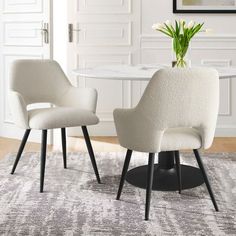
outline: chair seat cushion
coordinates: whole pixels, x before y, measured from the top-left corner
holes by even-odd
[[[47,129],[61,128],[68,127],[85,126],[90,125],[94,125],[98,123],[99,121],[98,117],[91,111],[76,108],[72,107],[57,107],[53,108],[48,108],[34,109],[29,111],[29,127],[33,129],[40,129],[38,130]]]
[[[197,149],[201,148],[201,143],[202,143],[200,134],[198,130],[194,128],[173,128],[166,130],[163,136],[161,147],[161,151],[170,151],[188,149]]]

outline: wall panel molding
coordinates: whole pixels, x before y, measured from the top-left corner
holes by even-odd
[[[107,15],[111,15],[130,14],[132,9],[132,0],[85,0],[78,0],[78,8],[77,10],[79,14],[90,14]]]
[[[41,13],[43,12],[43,1],[41,0],[3,0],[3,13]]]
[[[111,47],[120,46],[130,46],[132,43],[132,24],[130,21],[126,22],[122,22],[116,21],[118,22],[80,22],[77,27],[81,30],[78,34],[77,41],[77,45],[78,43],[80,47],[88,46],[92,47],[105,46],[113,46]]]
[[[236,50],[236,35],[213,35],[209,36],[196,36],[191,42],[191,50],[207,49],[212,50],[218,49],[219,50]],[[171,40],[169,37],[162,35],[141,35],[140,40],[140,45],[141,49],[159,49],[163,50],[166,49],[170,49],[172,48],[171,44]]]
[[[26,22],[21,21],[19,22],[8,21],[3,23],[4,37],[4,43],[3,41],[4,46],[13,46],[22,47],[27,46],[38,47],[42,47],[43,45],[43,39],[41,30],[42,26],[42,22],[41,21],[29,22],[24,21]]]

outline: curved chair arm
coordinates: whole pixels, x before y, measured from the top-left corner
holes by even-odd
[[[213,124],[212,128],[207,128],[209,129],[203,127],[197,128],[199,131],[201,136],[202,142],[202,147],[200,148],[205,149],[209,149],[211,147],[214,140],[215,139],[211,138],[215,136],[215,131],[214,126],[215,125],[216,126],[216,124],[213,123],[215,122],[212,122],[214,125]]]
[[[22,95],[19,93],[14,91],[10,91],[9,94],[9,98],[11,106],[11,111],[13,115],[14,123],[18,126],[25,129],[29,129],[28,118],[27,106]]]
[[[152,123],[144,116],[134,108],[135,109],[115,109],[113,113],[115,122],[116,129],[121,146],[122,146],[128,149],[143,152],[151,152],[155,153],[160,151],[161,143],[164,131],[160,131],[156,130]]]
[[[67,89],[63,96],[62,96],[56,105],[63,106],[76,107],[81,109],[85,109],[91,111],[95,113],[96,112],[97,100],[97,92],[95,89],[91,88],[79,88],[71,86]]]

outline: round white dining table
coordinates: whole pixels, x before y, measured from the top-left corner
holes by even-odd
[[[135,66],[123,65],[111,65],[101,66],[93,68],[87,69],[77,69],[72,72],[81,77],[98,79],[117,80],[144,81],[149,81],[155,73],[162,68],[169,67],[168,65],[152,64],[154,65],[139,65]],[[168,151],[159,153],[158,158],[158,164],[155,164],[154,172],[153,185],[152,190],[170,191],[175,191],[179,189],[178,182],[175,159],[174,151]],[[204,180],[201,171],[197,168],[192,166],[186,165],[181,165],[181,169],[182,189],[187,189],[191,188],[196,187],[204,183]],[[131,184],[138,187],[142,188],[146,188],[147,165],[137,167],[129,171],[126,176],[126,180]],[[236,67],[216,67],[215,69],[218,71],[220,79],[232,78],[236,78]]]
[[[170,66],[166,65],[152,64],[154,65],[138,65],[134,66],[126,65],[108,65],[85,69],[80,68],[73,70],[73,73],[78,76],[88,78],[100,79],[117,80],[143,81],[148,81],[153,77],[154,73],[161,69]],[[214,67],[218,72],[219,74],[219,78],[222,79],[236,77],[236,67]]]

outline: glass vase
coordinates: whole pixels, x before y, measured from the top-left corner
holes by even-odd
[[[175,39],[172,39],[172,67],[176,67],[180,68],[191,67],[191,60],[189,59],[190,57],[190,43],[185,44],[187,45],[181,46],[183,45],[178,45],[179,42],[177,41],[176,43]],[[178,48],[177,47],[181,49],[179,50],[175,49]]]

